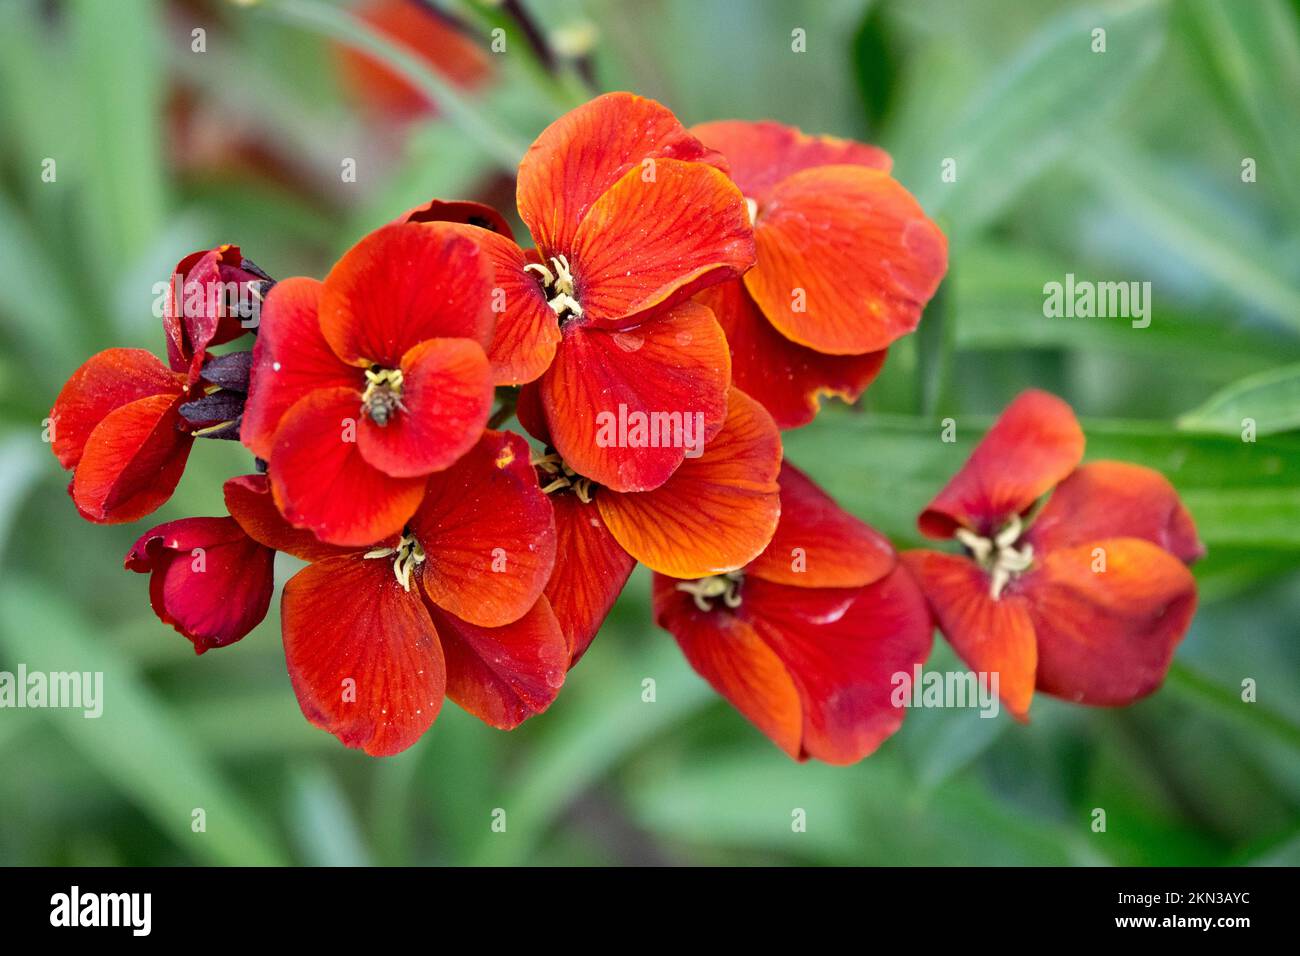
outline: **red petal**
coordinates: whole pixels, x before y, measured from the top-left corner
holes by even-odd
[[[850,403],[855,402],[876,377],[883,366],[888,351],[882,350],[861,355],[827,355],[794,343],[779,333],[757,307],[742,281],[735,280],[704,290],[695,299],[714,312],[726,335],[731,353],[733,384],[761,402],[781,428],[795,428],[810,423],[819,412],[822,395],[834,395]]]
[[[514,242],[514,234],[507,220],[491,206],[472,201],[446,201],[433,199],[423,205],[412,208],[398,218],[397,222],[448,222],[473,226]]]
[[[623,549],[606,528],[594,503],[582,503],[573,493],[561,491],[550,496],[557,526],[557,543],[555,567],[544,592],[572,649],[572,666],[584,655],[637,564]]]
[[[769,320],[787,339],[829,354],[858,354],[882,350],[917,326],[923,309],[938,286],[947,268],[947,240],[910,194],[886,173],[858,166],[825,166],[797,173],[777,183],[755,223],[758,265],[745,275],[746,286]]]
[[[780,487],[780,519],[770,544],[745,570],[747,575],[786,585],[814,588],[845,588],[867,585],[889,574],[898,562],[889,540],[870,526],[838,507],[834,500],[795,467],[786,462],[782,466],[778,480]]]
[[[1151,693],[1162,683],[1177,645],[1187,630],[1196,607],[1196,584],[1189,570],[1177,558],[1152,543],[1134,538],[1109,538],[1045,554],[1035,570],[1023,578],[1023,590],[1038,639],[1037,687],[1048,693],[1084,704],[1123,705]]]
[[[1016,718],[1025,719],[1032,699],[1038,656],[1034,627],[1026,600],[1018,593],[1006,593],[999,599],[991,598],[989,579],[975,563],[959,556],[929,551],[911,551],[901,555],[906,567],[913,574],[927,598],[939,628],[959,656],[979,675],[998,674],[1000,696]]]
[[[269,459],[276,429],[287,411],[300,399],[316,388],[349,387],[357,390],[358,399],[365,382],[362,373],[355,367],[342,362],[329,346],[321,332],[318,311],[323,284],[311,278],[293,277],[279,282],[273,287],[264,304],[258,336],[254,345],[250,389],[241,426],[241,440],[258,458]]]
[[[80,460],[90,434],[110,412],[137,400],[163,394],[173,396],[181,394],[183,381],[150,353],[141,349],[113,348],[95,354],[75,371],[63,387],[51,410],[52,449],[64,469],[74,468]]]
[[[356,550],[323,543],[309,531],[293,527],[280,513],[274,503],[268,478],[263,474],[237,476],[227,480],[223,487],[227,510],[248,536],[269,548],[289,554],[309,562],[350,553]]]
[[[273,552],[247,536],[233,519],[227,517],[181,519],[155,527],[139,538],[126,558],[125,567],[141,573],[152,572],[151,597],[156,615],[191,641],[197,653],[238,642],[265,617],[273,591]]]
[[[215,248],[192,253],[178,263],[170,279],[168,293],[164,303],[163,324],[168,350],[169,363],[174,370],[188,373],[189,381],[196,381],[209,347],[226,343],[242,336],[252,328],[252,324],[245,326],[243,317],[229,305],[252,302],[246,283],[260,281],[257,277],[243,268],[243,258],[239,246],[226,244]],[[238,287],[238,298],[233,304],[230,300],[231,287]]]
[[[648,158],[699,161],[726,169],[721,158],[688,133],[670,111],[655,101],[624,92],[601,95],[559,118],[540,134],[520,164],[517,186],[517,203],[520,215],[546,256],[565,253],[570,248],[580,224],[590,207],[628,171]]]
[[[288,410],[277,432],[268,468],[277,507],[292,525],[312,530],[318,538],[330,544],[360,546],[371,544],[400,531],[419,505],[424,489],[424,478],[394,478],[366,463],[353,439],[359,426],[358,396],[352,389],[331,388],[313,391]]]
[[[1069,405],[1057,397],[1035,389],[1023,392],[1007,407],[959,471],[921,514],[918,525],[923,534],[932,538],[950,537],[959,525],[985,535],[994,533],[1008,517],[1025,512],[1045,493],[1065,478],[1076,467],[1083,453],[1085,437]]]
[[[411,746],[432,724],[442,705],[446,684],[443,654],[435,628],[416,590],[405,591],[393,576],[391,562],[353,556],[332,558],[309,565],[286,583],[281,604],[286,663],[301,710],[311,723],[337,736],[346,746],[360,748],[373,756],[393,755]]]
[[[674,633],[692,665],[722,694],[791,756],[844,764],[862,759],[899,728],[906,711],[892,706],[893,674],[909,673],[929,655],[932,629],[922,596],[907,574],[897,570],[869,587],[845,589],[794,588],[747,577],[741,587],[741,606],[733,612],[719,606],[702,612],[688,595],[676,589],[676,580],[655,576],[655,607],[657,622]]]
[[[568,646],[546,598],[542,596],[522,618],[503,627],[485,628],[468,623],[431,605],[427,607],[438,631],[446,658],[447,695],[465,710],[494,727],[508,731],[547,708],[555,698],[563,683],[568,663]]]
[[[539,388],[553,445],[570,467],[599,484],[620,491],[642,491],[661,486],[685,459],[689,444],[711,443],[725,417],[730,365],[725,336],[709,310],[689,301],[665,316],[623,333],[569,324],[563,330],[564,336],[551,369],[540,379]],[[668,423],[671,432],[665,437],[647,427],[653,423]],[[702,437],[696,427],[701,415],[704,427]],[[633,426],[642,421],[641,436]]]
[[[90,434],[75,472],[71,488],[74,501],[84,518],[101,523],[122,523],[136,520],[154,511],[170,498],[183,472],[194,439],[181,430],[176,398],[164,394],[140,399],[120,407],[109,413]]]
[[[1035,518],[1026,538],[1039,551],[1062,549],[1108,537],[1130,537],[1151,541],[1188,564],[1204,556],[1205,550],[1198,538],[1193,519],[1182,504],[1175,489],[1158,471],[1122,462],[1102,461],[1082,465],[1058,485],[1042,510]]]
[[[389,224],[367,235],[339,260],[325,280],[320,302],[320,326],[327,341],[343,360],[355,365],[377,364],[385,368],[397,368],[405,352],[430,338],[471,338],[485,348],[490,344],[493,328],[491,263],[456,226],[436,223]]]
[[[781,460],[780,436],[773,422],[761,406],[736,389],[731,390],[727,422],[699,458],[687,459],[665,484],[649,492],[622,494],[601,487],[593,499],[609,532],[630,555],[658,572],[687,580],[739,569],[759,555],[772,539],[780,512],[779,489],[776,482]]]
[[[426,561],[419,567],[426,592],[432,601],[459,618],[484,627],[498,627],[519,619],[537,602],[553,569],[555,557],[555,528],[551,504],[538,486],[526,441],[513,433],[488,431],[478,444],[452,467],[429,477],[425,498],[410,526],[426,553]]]
[[[358,434],[358,449],[369,464],[394,477],[418,477],[447,467],[472,447],[481,434],[492,410],[493,386],[487,356],[478,344],[468,339],[429,339],[412,348],[402,359],[403,384],[401,401],[405,407],[394,410],[384,427],[367,415],[361,418]]]
[[[723,172],[703,164],[664,159],[657,162],[649,182],[643,169],[632,169],[593,204],[581,224],[568,251],[584,321],[609,326],[640,321],[671,308],[703,288],[739,276],[755,262],[754,235],[743,196]]]
[[[830,165],[860,165],[889,172],[892,162],[888,154],[880,148],[834,137],[806,135],[796,128],[769,121],[752,122],[732,120],[711,122],[693,126],[690,131],[708,146],[722,153],[729,163],[732,177],[746,197],[754,199],[761,205],[766,202],[773,187],[791,174],[807,168]]]

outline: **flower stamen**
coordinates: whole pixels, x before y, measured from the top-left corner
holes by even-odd
[[[399,369],[384,369],[377,366],[373,366],[365,372],[367,386],[362,395],[361,413],[367,415],[378,425],[382,427],[387,425],[395,410],[409,411],[402,401],[403,372]]]
[[[742,601],[739,591],[743,578],[743,571],[733,571],[692,581],[684,581],[676,584],[676,590],[690,594],[699,610],[707,612],[713,610],[712,600],[720,598],[727,608],[734,609],[740,606]]]
[[[550,258],[555,271],[540,263],[531,263],[524,266],[524,271],[535,271],[539,276],[550,307],[556,314],[558,318],[573,317],[582,317],[583,309],[575,297],[575,280],[566,256],[560,255]]]
[[[540,489],[547,495],[570,488],[584,505],[591,502],[595,486],[591,479],[579,475],[563,461],[557,453],[552,452],[541,456],[534,455],[529,462],[544,474],[553,478]]]
[[[396,548],[382,548],[371,550],[363,556],[367,559],[376,559],[394,556],[393,567],[395,577],[404,590],[409,592],[411,585],[410,576],[413,569],[425,561],[426,555],[422,546],[414,536],[404,532]]]
[[[999,599],[1007,585],[1017,576],[1030,568],[1033,563],[1033,545],[1027,543],[1019,548],[1014,547],[1025,529],[1019,515],[1013,515],[1009,522],[991,538],[983,537],[965,528],[957,528],[954,533],[959,542],[966,547],[974,561],[990,575],[990,596],[995,600]]]

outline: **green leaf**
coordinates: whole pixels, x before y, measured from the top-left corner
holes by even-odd
[[[72,609],[66,595],[26,575],[8,575],[0,590],[0,647],[13,665],[24,663],[29,672],[89,672],[102,674],[102,716],[86,718],[82,710],[44,709],[41,715],[67,738],[82,760],[96,768],[126,798],[138,805],[190,857],[212,865],[284,865],[287,860],[269,825],[228,784],[193,739],[180,717],[148,688],[129,662],[105,641],[95,639],[96,627]],[[192,813],[201,808],[205,814],[206,832],[192,832]]]
[[[1300,363],[1253,375],[1218,392],[1199,407],[1180,417],[1176,423],[1182,430],[1237,435],[1242,433],[1244,419],[1254,419],[1257,435],[1270,435],[1300,428]]]

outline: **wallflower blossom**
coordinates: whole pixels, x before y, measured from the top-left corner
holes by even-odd
[[[1204,554],[1193,522],[1169,482],[1152,469],[1119,462],[1095,462],[1080,466],[1085,438],[1069,405],[1048,393],[1031,390],[1021,394],[1003,413],[958,472],[918,518],[921,533],[935,539],[956,538],[965,555],[926,551],[907,552],[903,559],[925,592],[939,627],[962,659],[977,672],[999,673],[1000,694],[1015,716],[1025,719],[1035,688],[1065,699],[1092,705],[1123,705],[1148,694],[1161,685],[1176,646],[1188,628],[1196,605],[1196,585],[1187,565]],[[1039,499],[1050,491],[1050,498],[1037,510]]]
[[[412,745],[434,721],[446,696],[492,726],[508,730],[549,706],[563,682],[571,650],[542,591],[555,561],[555,527],[550,504],[537,485],[522,437],[488,430],[472,450],[447,469],[429,476],[421,502],[403,529],[362,549],[327,544],[286,522],[272,500],[267,478],[257,475],[231,479],[226,486],[227,508],[253,540],[312,562],[286,583],[282,601],[283,638],[290,677],[305,717],[346,744],[376,756],[394,754]]]
[[[799,761],[812,757],[834,764],[854,763],[872,752],[901,725],[905,712],[891,703],[892,676],[925,662],[933,633],[924,599],[883,535],[842,510],[804,474],[786,462],[780,472],[781,519],[769,546],[742,570],[685,581],[656,573],[653,592],[656,623],[674,635],[692,667],[778,746]]]
[[[947,268],[947,239],[908,192],[889,175],[891,158],[878,148],[827,136],[811,136],[774,122],[717,121],[692,127],[691,133],[727,158],[732,178],[745,196],[754,225],[758,264],[739,280],[707,291],[698,299],[714,311],[728,334],[736,384],[766,405],[782,428],[802,426],[816,417],[821,394],[833,394],[854,402],[879,372],[889,345],[914,329]]]
[[[537,137],[520,165],[517,190],[518,210],[538,248],[526,251],[498,231],[458,227],[480,243],[493,263],[504,301],[493,355],[501,382],[531,383],[558,453],[578,472],[616,491],[644,491],[661,485],[682,462],[685,450],[672,446],[631,449],[597,443],[598,416],[624,406],[631,411],[704,415],[707,442],[723,426],[731,366],[722,330],[710,311],[687,300],[697,291],[740,274],[754,262],[753,237],[743,198],[723,171],[721,158],[691,137],[666,107],[626,92],[600,96],[560,118]]]
[[[194,252],[182,259],[176,266],[164,300],[163,325],[169,366],[175,371],[186,373],[190,385],[198,379],[207,355],[207,349],[232,341],[249,332],[256,324],[258,307],[265,293],[273,284],[269,276],[243,256],[239,246],[227,244],[212,249]]]
[[[739,569],[765,549],[775,529],[781,505],[776,480],[781,460],[780,435],[763,407],[736,389],[731,389],[726,423],[698,457],[687,458],[663,485],[646,492],[619,492],[578,473],[554,449],[536,401],[519,405],[520,422],[547,446],[546,453],[533,459],[543,490],[552,498],[558,531],[556,565],[545,591],[573,648],[574,664],[587,649],[638,560],[654,570],[683,577],[723,574]]]
[[[289,521],[336,545],[365,545],[399,531],[420,504],[427,475],[449,466],[476,443],[490,413],[493,389],[485,348],[492,338],[491,267],[476,245],[442,225],[412,223],[387,225],[365,237],[338,262],[323,282],[297,276],[276,284],[264,308],[240,438],[255,455],[267,461],[275,500]]]
[[[199,517],[168,522],[143,533],[125,559],[125,568],[141,573],[150,573],[150,602],[157,616],[191,641],[197,654],[234,643],[244,637],[265,617],[272,596],[274,551],[251,539],[234,519],[227,517]]]

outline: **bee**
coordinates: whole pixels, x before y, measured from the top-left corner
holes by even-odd
[[[365,404],[365,412],[378,426],[386,426],[394,409],[400,405],[400,401],[389,390],[375,390]]]
[[[407,411],[401,399],[402,375],[401,370],[382,370],[373,368],[365,373],[369,383],[362,396],[362,413],[369,416],[378,426],[386,426],[392,417],[394,410]]]

